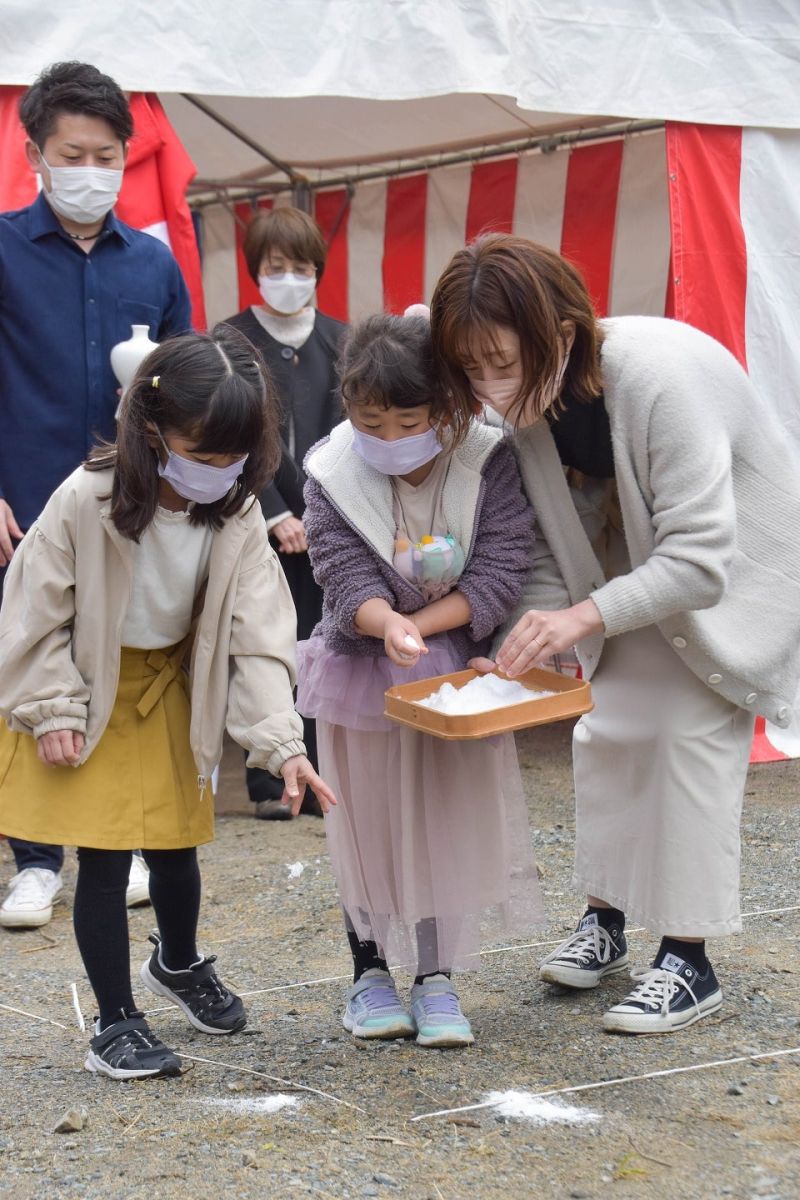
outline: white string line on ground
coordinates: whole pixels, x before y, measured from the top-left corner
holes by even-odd
[[[177,1050],[176,1053],[190,1061],[213,1065],[266,1079],[292,1090],[311,1093],[340,1105],[353,1109],[367,1116],[367,1110],[351,1102],[342,1099],[312,1086],[301,1084],[254,1069],[226,1062],[191,1055],[182,1050]]]
[[[342,982],[351,978],[351,972],[340,975],[307,980],[240,992],[240,997],[249,997],[297,989],[332,982]],[[482,957],[507,952],[516,952],[528,949],[537,949],[560,945],[564,938],[544,941],[509,945],[491,948],[480,951],[470,957]],[[765,915],[773,915],[796,911],[800,911],[800,905],[763,910],[755,910],[741,914],[742,919]],[[172,1005],[147,1010],[146,1015],[169,1011]],[[646,927],[630,927],[626,929],[626,934],[637,932],[646,932]]]
[[[559,1095],[571,1094],[615,1086],[640,1081],[749,1062],[778,1058],[784,1056],[800,1054],[800,1047],[761,1053],[660,1070],[646,1073],[547,1090],[530,1094],[532,1100]],[[435,1117],[445,1116],[495,1107],[498,1102],[494,1100],[424,1113],[410,1119],[412,1123]]]

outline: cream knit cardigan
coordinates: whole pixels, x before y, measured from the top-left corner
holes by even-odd
[[[654,623],[695,676],[738,706],[762,714],[781,727],[789,724],[800,672],[800,468],[774,415],[758,397],[741,367],[721,345],[692,327],[660,318],[626,317],[604,320],[601,359],[605,402],[610,420],[617,483],[632,571],[607,582],[586,536],[546,421],[523,430],[515,437],[523,479],[537,517],[536,561],[526,592],[505,630],[528,608],[561,609],[591,596],[603,617],[606,632],[585,639],[577,649],[586,677],[592,677],[606,638]]]

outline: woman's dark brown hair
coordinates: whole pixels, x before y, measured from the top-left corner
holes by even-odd
[[[257,284],[261,266],[266,255],[272,250],[278,250],[289,259],[299,262],[311,262],[315,265],[317,285],[322,277],[327,256],[327,247],[320,228],[312,218],[301,210],[288,206],[281,206],[271,210],[258,212],[250,222],[245,233],[243,251],[250,276]]]
[[[212,504],[195,504],[189,517],[192,524],[207,524],[216,529],[241,509],[248,497],[257,496],[274,473],[280,458],[277,407],[267,370],[261,356],[245,336],[223,322],[209,334],[188,333],[165,341],[142,362],[121,403],[116,444],[104,444],[93,450],[84,466],[89,470],[114,469],[110,498],[112,521],[119,532],[137,543],[157,511],[160,480],[157,467],[164,452],[152,434],[175,435],[194,441],[197,454],[248,455],[242,474],[226,496]]]
[[[346,410],[367,403],[389,408],[412,408],[429,404],[431,422],[444,422],[450,430],[455,444],[462,440],[478,406],[471,394],[467,397],[445,391],[439,383],[435,369],[430,324],[426,316],[419,315],[401,316],[378,314],[365,319],[350,330],[342,349],[338,365],[342,398]]]
[[[588,401],[602,391],[599,361],[600,331],[590,297],[579,271],[558,253],[523,238],[498,233],[483,235],[454,255],[438,281],[431,304],[431,325],[434,349],[445,387],[464,401],[473,395],[463,365],[472,359],[475,342],[485,351],[497,350],[493,333],[497,325],[511,330],[519,336],[522,376],[520,391],[509,411],[509,420],[518,420],[530,396],[532,416],[540,417],[550,402],[553,382],[557,378],[565,347],[562,322],[574,322],[575,334],[562,389],[578,400]]]

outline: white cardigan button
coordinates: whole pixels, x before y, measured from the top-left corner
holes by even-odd
[[[750,705],[756,701],[757,697],[757,693],[753,692],[748,694],[745,698],[745,704]]]
[[[680,636],[676,636],[672,638],[672,643],[674,647],[678,649],[682,649],[686,648],[687,644],[686,639]]]
[[[778,721],[783,722],[788,722],[789,714],[789,710],[787,706],[782,706],[778,709],[776,714]]]
[[[718,684],[722,682],[722,675],[716,673],[712,673],[708,678],[707,682],[712,685]]]

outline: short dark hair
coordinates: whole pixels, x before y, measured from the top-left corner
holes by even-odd
[[[133,133],[133,123],[128,103],[122,91],[115,81],[92,65],[73,61],[53,64],[43,71],[34,83],[22,96],[19,107],[20,118],[30,139],[41,149],[54,130],[59,116],[64,113],[85,115],[105,120],[123,144],[129,141]]]
[[[588,401],[602,391],[599,355],[601,332],[585,282],[577,268],[557,252],[524,238],[498,233],[484,234],[455,254],[437,282],[431,302],[431,328],[443,386],[465,397],[472,392],[462,364],[469,359],[469,341],[476,337],[493,350],[493,330],[498,326],[510,329],[519,336],[522,371],[521,390],[508,413],[511,420],[518,419],[529,397],[533,397],[532,411],[538,418],[549,403],[553,380],[557,375],[564,349],[562,322],[572,321],[576,329],[564,380],[564,391],[579,401]]]
[[[275,472],[280,458],[277,403],[264,361],[245,335],[222,322],[210,334],[188,333],[163,341],[141,364],[124,396],[119,415],[116,443],[97,446],[84,465],[88,470],[114,469],[110,514],[118,532],[136,542],[154,518],[159,493],[158,452],[149,444],[155,430],[196,440],[197,453],[248,455],[242,474],[227,495],[213,504],[195,504],[189,521],[220,528],[225,520],[239,511],[247,499],[258,495]]]
[[[457,443],[462,439],[478,406],[471,396],[463,398],[441,388],[435,373],[430,321],[423,315],[402,316],[379,314],[368,318],[353,327],[345,340],[338,365],[342,398],[347,411],[356,406],[369,403],[388,408],[411,408],[430,404],[432,421],[446,420]]]
[[[315,267],[317,283],[321,280],[327,256],[327,248],[322,232],[314,219],[304,212],[290,206],[279,206],[269,210],[263,210],[257,213],[248,224],[244,239],[243,250],[249,273],[254,282],[258,282],[260,266],[266,254],[272,249],[278,250],[292,260],[313,263]]]

